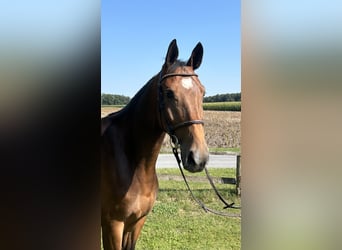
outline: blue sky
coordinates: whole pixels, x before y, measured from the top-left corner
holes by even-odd
[[[201,67],[196,71],[202,83],[206,88],[206,96],[227,93],[235,93],[241,91],[240,7],[240,1],[235,0],[191,1],[159,1],[155,0],[143,1],[134,0],[126,1],[103,0],[101,15],[101,65],[102,69],[101,92],[105,93],[125,95],[131,97],[153,76],[160,70],[165,58],[168,46],[171,40],[176,38],[179,50],[179,59],[187,60],[196,44],[200,41],[205,49]]]

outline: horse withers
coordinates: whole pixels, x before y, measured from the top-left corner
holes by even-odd
[[[207,163],[209,155],[204,133],[203,122],[203,112],[202,103],[205,90],[198,77],[194,71],[201,65],[203,50],[201,43],[196,44],[188,61],[178,61],[178,48],[175,38],[169,45],[165,61],[160,72],[149,80],[123,109],[102,118],[101,123],[101,220],[103,245],[105,250],[122,249],[134,249],[147,215],[151,211],[157,196],[158,184],[155,166],[158,155],[166,133],[170,135],[174,143],[179,144],[181,151],[181,158],[184,168],[191,172],[202,171]]]

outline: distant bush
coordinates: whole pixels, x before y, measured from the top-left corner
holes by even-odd
[[[125,96],[121,95],[107,94],[101,94],[101,105],[125,105],[130,101],[130,97]]]
[[[234,93],[230,94],[219,94],[212,96],[204,97],[204,102],[237,102],[241,102],[241,93]]]
[[[206,110],[226,111],[241,111],[241,102],[210,102],[208,103],[203,103],[203,109]]]

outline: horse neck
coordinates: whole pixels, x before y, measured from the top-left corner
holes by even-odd
[[[135,140],[135,144],[136,152],[137,157],[145,160],[153,162],[157,159],[165,134],[161,127],[159,117],[158,94],[158,78],[159,77],[155,76],[143,87],[142,92],[137,94],[138,95],[136,100],[134,100],[134,107],[131,107],[131,114],[129,123],[132,125],[130,130],[131,134]]]

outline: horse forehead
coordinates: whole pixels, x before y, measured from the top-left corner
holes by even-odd
[[[177,67],[173,72],[173,73],[180,74],[187,74],[190,76],[179,76],[175,78],[172,78],[170,86],[170,88],[173,84],[175,91],[180,91],[179,93],[183,92],[185,94],[189,94],[188,90],[192,92],[190,93],[196,93],[198,88],[201,90],[202,89],[200,81],[194,76],[192,76],[196,73],[193,71],[192,67],[188,66]],[[185,89],[185,92],[181,91]]]
[[[181,82],[181,86],[186,89],[190,89],[194,87],[193,79],[190,77],[182,77]]]

